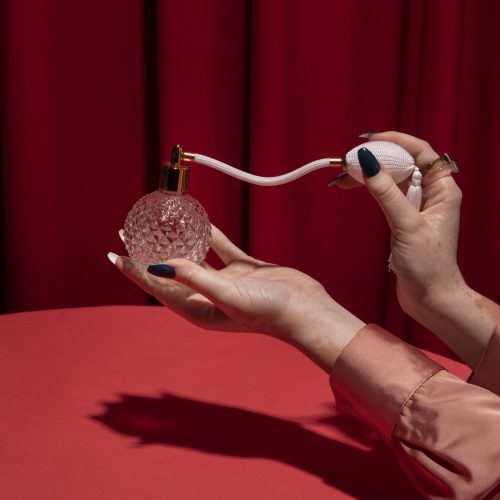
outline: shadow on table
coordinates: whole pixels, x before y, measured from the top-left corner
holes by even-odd
[[[123,394],[117,402],[103,402],[104,413],[90,417],[119,433],[140,438],[138,445],[163,444],[199,450],[206,452],[241,457],[255,457],[272,459],[290,465],[317,476],[336,488],[358,498],[421,498],[395,461],[390,450],[382,443],[371,443],[371,451],[363,451],[309,430],[294,422],[271,416],[233,407],[189,399],[168,392],[157,398]],[[358,439],[365,428],[349,417],[340,416],[322,421],[336,427],[337,419],[342,432],[352,432]]]

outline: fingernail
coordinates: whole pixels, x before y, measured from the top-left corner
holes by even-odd
[[[367,177],[372,177],[379,173],[380,169],[380,166],[377,160],[371,151],[364,147],[358,150],[357,153],[358,159],[364,175]]]
[[[171,266],[164,264],[153,264],[155,265],[151,265],[147,268],[147,272],[155,276],[165,278],[174,278],[175,276],[175,269]]]
[[[117,259],[118,259],[119,255],[116,254],[112,252],[108,252],[107,256],[110,261],[114,264],[115,264]]]
[[[363,133],[358,136],[358,137],[363,138],[369,138],[369,136],[379,133],[380,132],[374,131],[370,131]]]
[[[328,183],[328,187],[334,186],[335,185],[341,180],[347,176],[349,174],[346,172],[341,172],[341,173]]]
[[[125,233],[124,229],[120,229],[119,232],[119,236],[123,243],[125,243]]]

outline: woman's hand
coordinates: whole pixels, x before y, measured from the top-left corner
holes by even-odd
[[[431,299],[459,286],[463,286],[463,279],[457,264],[457,250],[459,227],[460,207],[462,195],[460,189],[450,175],[442,177],[423,188],[423,205],[421,213],[413,208],[392,180],[390,174],[383,168],[380,174],[365,178],[366,185],[375,198],[385,214],[392,233],[391,246],[392,255],[391,266],[397,276],[397,290],[400,303],[404,310],[411,314],[415,307],[424,300]],[[422,167],[439,157],[428,143],[409,135],[395,132],[386,132],[370,135],[369,139],[389,141],[400,145],[412,155],[417,166]]]
[[[409,203],[388,172],[369,152],[363,153],[371,164],[364,168],[365,184],[384,212],[392,233],[391,242],[392,257],[391,266],[397,276],[397,293],[400,304],[408,314],[438,335],[465,361],[472,367],[476,366],[495,326],[498,315],[498,306],[470,289],[465,283],[457,264],[457,249],[459,226],[459,217],[462,194],[451,175],[445,175],[429,173],[423,182],[423,205],[421,213]],[[371,134],[369,140],[385,140],[399,144],[412,155],[417,166],[421,167],[440,157],[427,142],[405,134],[394,132]],[[341,187],[353,187],[353,181],[343,179],[337,183]]]
[[[229,331],[258,332],[267,334],[295,345],[329,372],[342,347],[365,325],[331,298],[320,283],[308,276],[294,269],[268,264],[250,257],[232,243],[222,232],[212,226],[212,248],[225,264],[224,269],[216,270],[204,263],[199,265],[184,259],[173,259],[159,266],[150,266],[148,273],[127,257],[112,257],[116,265],[126,276],[170,309],[196,325],[207,329]],[[163,270],[164,277],[150,274]]]

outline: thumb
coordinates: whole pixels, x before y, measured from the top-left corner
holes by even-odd
[[[226,301],[230,294],[231,283],[219,275],[216,270],[203,268],[203,267],[193,262],[186,259],[172,259],[165,263],[154,265],[150,265],[147,270],[149,274],[164,278],[169,278],[190,288],[195,291],[200,293],[217,305]]]
[[[382,209],[391,228],[405,231],[413,229],[419,220],[419,213],[406,198],[394,181],[387,169],[382,165],[380,165],[373,153],[366,148],[360,148],[357,153],[361,168],[362,168],[365,184],[369,191]]]

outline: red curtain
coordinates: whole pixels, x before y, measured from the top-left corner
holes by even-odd
[[[366,131],[400,130],[426,139],[440,152],[447,152],[463,166],[456,180],[464,191],[459,259],[467,282],[479,291],[498,300],[499,196],[500,171],[496,146],[500,108],[500,43],[497,36],[500,2],[493,0],[334,0],[327,2],[319,0],[121,0],[73,2],[66,0],[3,0],[0,8],[2,83],[0,94],[3,117],[1,133],[2,203],[2,308],[3,312],[118,303],[145,303],[144,294],[123,278],[106,259],[106,251],[124,252],[117,234],[131,205],[142,195],[155,189],[160,160],[167,158],[173,143],[181,143],[186,150],[206,154],[261,175],[276,175],[323,156],[342,155],[361,141],[356,135]],[[380,211],[364,188],[349,192],[325,186],[336,172],[321,170],[288,185],[272,188],[252,187],[201,166],[192,166],[190,193],[203,203],[212,221],[254,256],[301,269],[320,280],[337,300],[366,321],[376,322],[426,347],[439,348],[431,336],[405,317],[394,298],[394,278],[386,272],[389,232]]]

